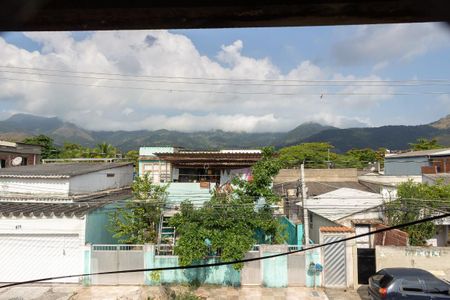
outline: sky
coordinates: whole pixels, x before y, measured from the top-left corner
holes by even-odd
[[[307,27],[219,29],[80,32],[47,32],[1,33],[0,40],[0,119],[5,119],[16,113],[28,113],[43,116],[55,116],[90,130],[112,130],[165,129],[189,132],[211,130],[266,132],[288,131],[305,122],[316,122],[341,128],[369,126],[426,124],[450,114],[450,27],[437,23]]]

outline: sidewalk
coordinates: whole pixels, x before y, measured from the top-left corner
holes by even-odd
[[[167,299],[171,290],[178,294],[189,291],[187,287],[178,286],[174,286],[169,289],[162,287],[140,286],[95,286],[85,287],[77,285],[63,284],[49,284],[45,285],[37,285],[19,286],[6,289],[0,289],[0,300],[87,300],[96,299],[105,300],[118,299],[122,300],[161,299]],[[284,299],[327,300],[327,297],[322,289],[314,290],[310,288],[299,287],[277,288],[249,287],[236,288],[228,287],[205,286],[197,289],[193,292],[204,299],[260,299],[264,300],[275,299]]]

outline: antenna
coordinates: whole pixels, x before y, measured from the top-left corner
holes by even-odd
[[[11,162],[12,166],[17,166],[21,165],[22,161],[23,161],[22,157],[18,156],[19,157],[15,157]]]

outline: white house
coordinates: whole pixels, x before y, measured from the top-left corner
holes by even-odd
[[[326,193],[307,199],[306,206],[309,212],[309,228],[310,238],[313,242],[318,243],[320,235],[320,227],[341,226],[345,226],[354,229],[357,235],[370,231],[372,226],[377,224],[382,223],[384,216],[380,206],[384,203],[382,195],[350,188],[341,188],[330,192]],[[356,240],[358,247],[364,248],[373,247],[373,241],[369,237]]]
[[[12,200],[15,199],[22,201],[42,201],[47,198],[64,201],[81,200],[84,196],[91,197],[93,193],[102,193],[113,190],[117,190],[130,187],[133,179],[133,167],[132,163],[60,163],[56,164],[43,164],[31,166],[23,166],[12,168],[0,169],[0,198]]]
[[[85,244],[102,243],[114,243],[115,241],[107,228],[109,212],[118,205],[118,201],[130,198],[130,187],[132,180],[133,165],[126,163],[73,163],[71,164],[48,164],[18,167],[0,170],[0,282],[13,282],[72,274],[81,274],[90,257],[89,248]],[[68,282],[78,282],[81,278],[69,278],[61,281]]]

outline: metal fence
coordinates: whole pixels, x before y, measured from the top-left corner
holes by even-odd
[[[144,245],[93,245],[91,255],[91,269],[93,273],[114,271],[132,269],[144,269]],[[102,275],[95,275],[91,277],[92,284],[103,285],[117,285],[121,284],[125,285],[144,284],[144,272],[135,272],[131,273],[125,273]]]

